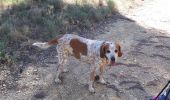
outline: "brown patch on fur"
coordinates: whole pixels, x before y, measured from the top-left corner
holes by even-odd
[[[87,44],[84,43],[77,39],[73,39],[70,41],[70,45],[73,49],[73,52],[74,56],[78,59],[80,59],[80,54],[87,55]]]
[[[48,42],[49,46],[50,45],[58,44],[58,38],[55,38],[49,41]]]
[[[109,45],[104,43],[103,43],[100,48],[100,57],[102,58],[106,58],[106,52],[109,48]]]
[[[58,44],[58,39],[65,35],[64,33],[60,35],[59,35],[53,39],[49,41],[48,42],[49,45],[53,45]]]
[[[121,48],[119,43],[115,43],[118,55],[118,57],[121,57],[122,55]]]

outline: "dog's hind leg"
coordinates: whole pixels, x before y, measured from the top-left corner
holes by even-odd
[[[58,66],[56,75],[55,80],[56,83],[61,83],[61,80],[59,78],[60,73],[62,72],[62,68],[64,60],[65,59],[61,59],[63,58],[62,55],[58,54]]]
[[[61,80],[59,78],[60,73],[63,72],[67,72],[66,68],[65,70],[64,67],[67,61],[67,56],[68,58],[67,54],[63,53],[65,52],[61,50],[63,50],[61,47],[57,46],[58,58],[58,66],[56,75],[55,80],[56,83],[61,83]]]
[[[69,69],[65,68],[68,61],[68,53],[70,53],[66,50],[64,50],[63,57],[63,64],[62,69],[61,67],[62,72],[68,72],[68,70]]]

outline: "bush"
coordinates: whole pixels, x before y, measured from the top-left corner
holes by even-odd
[[[109,0],[107,1],[108,7],[108,8],[111,12],[116,10],[114,1],[113,0]]]

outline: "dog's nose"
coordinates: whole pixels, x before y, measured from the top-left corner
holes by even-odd
[[[115,56],[111,57],[111,61],[115,61],[115,57],[113,57]]]

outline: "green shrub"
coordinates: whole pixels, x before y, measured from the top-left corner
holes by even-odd
[[[0,3],[5,4],[11,5],[15,4],[19,4],[25,1],[26,0],[1,0]]]
[[[116,10],[114,1],[112,0],[108,0],[107,2],[109,10],[112,12]]]

